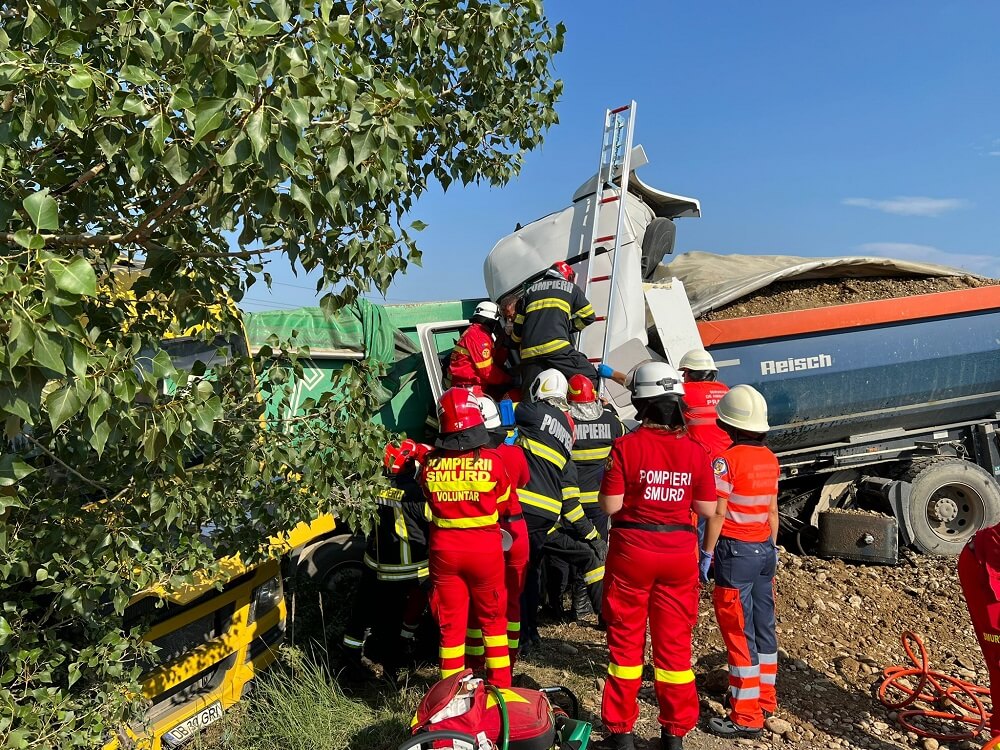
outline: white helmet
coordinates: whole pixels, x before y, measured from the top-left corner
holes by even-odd
[[[634,371],[631,381],[632,395],[633,399],[641,399],[654,398],[660,396],[673,396],[680,397],[684,395],[684,388],[681,377],[677,371],[668,363],[651,361],[639,365]]]
[[[495,401],[486,395],[477,397],[479,407],[484,419],[484,425],[487,430],[499,429],[502,425],[502,423],[498,407]]]
[[[530,386],[529,397],[531,402],[550,401],[564,410],[569,408],[566,400],[568,388],[567,378],[560,371],[551,368],[542,371],[535,379]]]
[[[718,420],[732,427],[754,433],[764,433],[770,430],[767,415],[767,403],[763,396],[755,389],[748,385],[737,385],[728,391],[719,402],[716,408]]]
[[[478,304],[473,314],[473,317],[480,317],[493,322],[499,321],[501,317],[498,305],[492,301],[486,300]]]
[[[678,368],[679,370],[708,371],[717,372],[718,368],[715,363],[711,355],[704,349],[694,349],[687,352],[681,359]]]

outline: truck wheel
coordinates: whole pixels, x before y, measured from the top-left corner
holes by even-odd
[[[908,518],[913,537],[913,545],[924,553],[945,556],[956,556],[977,531],[1000,522],[1000,487],[994,478],[977,465],[960,459],[939,459],[914,463],[902,479],[911,483]]]

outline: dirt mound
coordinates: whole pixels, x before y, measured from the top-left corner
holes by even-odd
[[[720,320],[829,306],[894,298],[994,285],[997,281],[975,276],[897,278],[887,277],[778,282],[701,316],[702,321]]]
[[[898,638],[905,629],[921,635],[931,656],[932,668],[987,686],[988,680],[957,579],[954,560],[919,556],[908,557],[897,567],[870,567],[782,554],[778,580],[779,709],[765,740],[737,742],[746,747],[867,748],[878,750],[901,747],[924,747],[920,739],[899,730],[894,719],[872,696],[884,667],[906,661]],[[551,625],[543,628],[544,645],[516,668],[540,684],[563,683],[579,693],[585,709],[599,718],[601,689],[608,659],[602,632],[578,625]],[[702,722],[723,712],[721,702],[728,683],[724,650],[707,589],[703,592],[694,642],[694,663],[702,705]],[[643,741],[659,736],[651,682],[647,674],[641,694],[641,713],[636,733]],[[720,750],[734,746],[698,729],[689,736],[684,746],[692,750]],[[952,749],[982,746],[963,742],[946,745]],[[657,749],[658,741],[638,746]]]

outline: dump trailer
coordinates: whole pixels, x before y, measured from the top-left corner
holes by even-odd
[[[598,335],[580,338],[579,346],[592,360],[603,358],[623,372],[651,358],[675,364],[688,349],[705,346],[716,358],[723,383],[753,385],[766,396],[773,430],[768,439],[782,466],[780,506],[783,527],[805,548],[817,544],[825,554],[876,562],[895,561],[897,541],[931,554],[956,555],[976,530],[1000,521],[1000,439],[996,436],[1000,418],[1000,287],[981,280],[953,291],[713,320],[711,311],[781,281],[850,278],[961,278],[965,272],[943,266],[875,258],[808,258],[729,256],[693,253],[672,257],[675,219],[702,214],[698,200],[657,191],[631,175],[626,184],[624,234],[618,238],[618,263],[604,298],[590,297],[596,309],[607,312]],[[595,209],[620,191],[620,182],[595,193],[594,178],[577,190],[569,208],[520,227],[498,242],[484,263],[487,291],[494,301],[514,295],[556,260],[567,260],[583,279],[608,272],[605,247],[588,248],[588,239],[615,231]],[[604,391],[625,419],[633,415],[627,391],[607,382]],[[453,321],[424,329],[427,339],[461,323]],[[648,161],[639,145],[631,162],[639,167]],[[868,515],[830,512],[851,509],[882,511]],[[609,328],[607,351],[596,346]]]

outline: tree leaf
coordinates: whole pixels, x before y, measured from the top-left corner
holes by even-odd
[[[25,198],[22,203],[37,231],[54,230],[58,228],[58,206],[56,200],[49,195],[48,189],[44,189]]]
[[[45,244],[45,240],[41,235],[35,234],[26,229],[21,229],[14,233],[14,239],[16,243],[30,250],[35,250],[43,248]]]
[[[354,134],[351,139],[351,143],[354,155],[353,165],[357,166],[367,159],[376,148],[378,144],[374,128],[370,128]]]
[[[251,115],[246,124],[246,131],[251,143],[255,156],[259,156],[267,147],[270,135],[270,124],[267,112],[260,108]]]
[[[71,88],[82,90],[89,89],[93,84],[93,78],[86,70],[78,69],[71,74],[67,80],[67,85]]]
[[[0,457],[0,487],[12,486],[31,473],[36,470],[26,463],[18,456],[14,454],[5,454]]]
[[[225,118],[225,110],[228,100],[220,98],[211,98],[207,97],[197,100],[193,112],[193,123],[195,135],[194,142],[199,142],[219,128]]]
[[[34,341],[32,351],[35,361],[40,365],[61,375],[65,375],[66,371],[62,356],[62,346],[52,335],[43,329],[37,329],[34,334]]]
[[[48,270],[52,275],[58,288],[65,293],[81,296],[95,296],[97,292],[97,281],[95,271],[89,262],[84,257],[77,257],[67,265],[57,262],[50,262]]]
[[[164,167],[176,183],[181,184],[185,183],[192,175],[189,165],[190,153],[175,143],[166,149],[162,162]]]
[[[77,414],[82,406],[75,387],[69,383],[49,394],[45,401],[45,404],[49,414],[49,419],[53,430],[57,429],[68,420]]]

